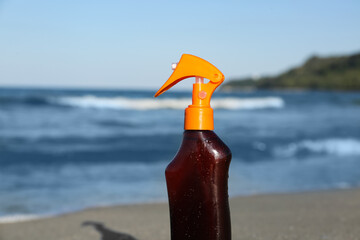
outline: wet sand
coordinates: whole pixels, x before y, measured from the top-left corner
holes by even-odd
[[[299,239],[310,240],[314,239],[325,240],[360,240],[360,189],[345,190],[288,194],[263,195],[233,198],[230,202],[233,238],[235,240],[242,240],[261,239],[266,240],[277,239],[281,240],[290,239]],[[31,240],[97,240],[101,239],[106,240],[170,240],[168,208],[166,203],[155,204],[133,205],[97,208],[93,208],[78,212],[50,218],[13,223],[0,223],[0,240],[18,240],[22,239]]]

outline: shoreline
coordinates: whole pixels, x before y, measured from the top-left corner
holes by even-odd
[[[230,203],[233,239],[336,239],[353,240],[360,239],[360,188],[350,189],[318,191],[298,193],[263,194],[230,198]],[[140,240],[161,240],[170,239],[170,231],[168,207],[167,203],[151,203],[147,204],[138,204],[97,207],[88,208],[80,211],[42,218],[12,223],[0,223],[0,240],[33,239],[81,239],[103,239],[110,234],[115,237],[119,237],[125,234],[129,234]]]
[[[164,200],[160,200],[156,201],[139,202],[129,203],[118,203],[107,205],[97,205],[76,209],[61,212],[45,213],[13,214],[0,216],[0,226],[3,224],[14,224],[19,223],[39,220],[43,220],[60,217],[64,215],[68,215],[80,213],[85,211],[94,210],[100,210],[105,208],[128,207],[144,206],[156,204],[164,204],[168,205],[168,202]],[[231,202],[235,199],[239,198],[243,198],[269,196],[275,196],[305,194],[317,193],[326,192],[334,192],[352,190],[360,190],[360,188],[354,187],[356,188],[342,188],[324,189],[320,189],[303,191],[281,192],[275,192],[255,193],[242,195],[230,196],[228,201]]]

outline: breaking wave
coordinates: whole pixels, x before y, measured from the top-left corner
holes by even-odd
[[[360,155],[360,140],[355,139],[351,138],[330,138],[332,139],[312,140],[305,140],[298,142],[292,143],[288,145],[280,147],[274,148],[275,155],[286,157],[290,157],[295,156],[299,154],[308,152],[313,153],[332,155],[341,156],[345,156]]]
[[[62,97],[54,100],[56,103],[67,106],[85,108],[110,109],[123,109],[144,110],[167,109],[184,109],[191,103],[191,99],[187,98],[167,98],[163,99],[145,98],[136,98],[114,97],[110,98],[87,95],[89,96],[75,97]],[[252,109],[275,108],[282,108],[284,105],[284,101],[278,97],[264,97],[260,98],[216,98],[211,101],[212,108],[233,110],[242,109]]]

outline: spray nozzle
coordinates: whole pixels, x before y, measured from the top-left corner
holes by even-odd
[[[179,62],[171,64],[174,71],[170,77],[154,96],[156,97],[163,93],[182,80],[192,77],[199,78],[205,78],[211,81],[209,83],[211,84],[214,91],[224,80],[224,76],[217,68],[207,61],[195,56],[188,54],[183,54]]]
[[[179,62],[171,64],[174,71],[170,77],[165,83],[157,92],[154,97],[156,97],[160,95],[182,80],[192,77],[195,77],[195,82],[193,85],[193,90],[192,103],[185,111],[185,129],[192,130],[213,130],[213,111],[210,105],[211,96],[215,90],[224,80],[224,75],[214,66],[210,63],[198,57],[187,54],[183,54]],[[209,83],[204,83],[204,78],[208,79]]]

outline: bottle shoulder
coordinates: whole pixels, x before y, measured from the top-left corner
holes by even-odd
[[[174,159],[174,160],[181,159],[187,159],[198,160],[201,158],[211,161],[215,162],[230,161],[231,157],[231,151],[223,141],[212,131],[190,131],[186,130],[184,134],[182,143]]]

